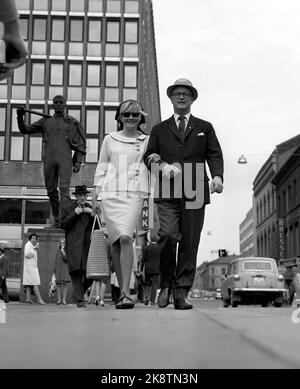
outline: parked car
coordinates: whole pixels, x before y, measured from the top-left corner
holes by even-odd
[[[260,304],[265,307],[272,302],[276,308],[282,305],[284,293],[286,293],[284,286],[284,277],[280,274],[279,274],[276,262],[273,258],[255,257],[236,258],[229,266],[227,275],[222,283],[221,291],[224,307],[233,306],[231,307],[236,307],[240,304]]]
[[[201,296],[200,290],[198,289],[192,289],[190,295],[191,298],[200,298]]]
[[[217,289],[216,290],[215,295],[215,299],[222,299],[221,289],[219,288]]]

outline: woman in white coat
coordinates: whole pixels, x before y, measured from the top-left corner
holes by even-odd
[[[111,243],[111,251],[113,266],[117,275],[118,281],[121,291],[121,297],[116,304],[116,309],[125,309],[134,308],[134,303],[130,295],[130,281],[133,265],[133,235],[141,214],[143,198],[148,196],[148,172],[143,160],[143,155],[146,149],[149,137],[143,133],[140,126],[145,120],[146,115],[139,103],[134,100],[130,100],[122,102],[117,110],[115,117],[119,124],[119,131],[112,132],[105,137],[103,141],[94,180],[93,209],[95,213],[101,210],[97,199],[101,200],[101,207]]]
[[[39,247],[38,239],[37,235],[34,233],[29,235],[28,239],[29,239],[24,248],[24,256],[23,279],[23,285],[26,290],[26,303],[32,304],[33,302],[31,299],[31,291],[32,287],[37,298],[37,302],[42,305],[46,304],[45,303],[42,298],[39,291],[40,279],[37,262],[37,251]]]

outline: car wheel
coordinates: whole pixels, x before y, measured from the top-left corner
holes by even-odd
[[[282,303],[278,302],[274,302],[274,307],[278,307],[278,308],[282,306]]]
[[[268,305],[268,301],[264,301],[266,302],[262,302],[261,305],[263,307],[267,307]]]

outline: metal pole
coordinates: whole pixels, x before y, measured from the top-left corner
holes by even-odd
[[[30,113],[41,116],[47,118],[51,118],[51,115],[48,115],[37,111],[26,109],[24,109],[24,111]]]

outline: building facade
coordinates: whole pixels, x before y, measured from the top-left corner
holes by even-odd
[[[55,95],[62,94],[67,100],[67,113],[75,117],[82,123],[87,143],[87,155],[80,173],[72,177],[71,188],[80,183],[91,188],[102,141],[105,135],[116,129],[115,112],[120,102],[129,99],[137,99],[148,114],[145,131],[150,132],[152,126],[160,120],[160,107],[152,4],[151,0],[17,0],[23,37],[27,43],[29,55],[26,64],[15,71],[13,77],[0,83],[0,241],[4,241],[18,259],[22,243],[22,237],[29,227],[43,227],[49,223],[50,215],[50,208],[44,184],[43,167],[43,146],[41,134],[23,136],[18,130],[16,116],[17,107],[22,106],[32,110],[49,114],[53,113],[52,100]],[[28,124],[36,121],[41,117],[27,113],[25,119]]]
[[[253,256],[254,254],[254,229],[253,212],[253,208],[251,208],[246,215],[245,219],[242,222],[239,227],[240,245],[240,256],[243,257]]]
[[[292,155],[281,168],[274,177],[272,181],[276,188],[277,206],[277,217],[279,221],[279,258],[284,259],[300,257],[300,147],[298,147]]]
[[[277,203],[275,186],[272,181],[276,174],[296,150],[300,143],[300,136],[298,135],[276,146],[276,147],[257,175],[253,183],[253,200],[254,222],[254,255],[257,256],[271,257],[277,260],[280,258],[279,229],[280,220],[278,220],[277,211]]]

